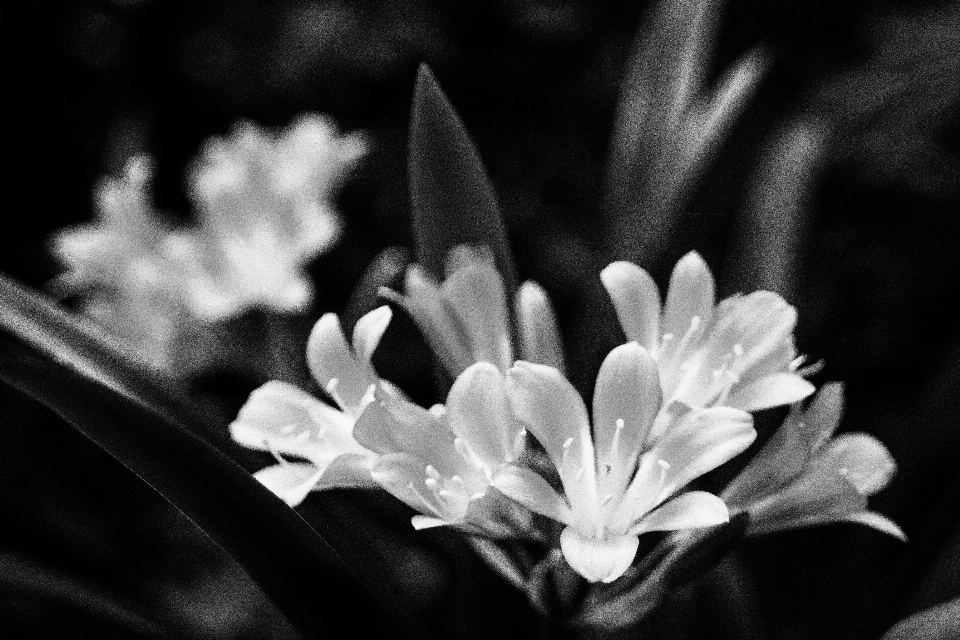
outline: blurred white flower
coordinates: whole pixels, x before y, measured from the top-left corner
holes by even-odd
[[[248,447],[273,452],[280,463],[254,474],[260,482],[292,506],[299,504],[310,491],[333,487],[356,486],[376,486],[370,476],[370,468],[376,458],[375,454],[357,441],[354,432],[355,422],[374,398],[374,388],[380,386],[393,393],[388,384],[377,377],[370,363],[370,359],[390,321],[392,313],[389,307],[381,307],[362,317],[355,325],[352,338],[353,348],[348,345],[337,316],[331,313],[325,314],[312,330],[307,349],[308,364],[315,379],[330,394],[338,407],[334,408],[295,386],[281,381],[270,381],[253,392],[230,427],[233,439]],[[294,456],[306,462],[289,462],[282,456]]]
[[[688,409],[678,404],[663,412],[656,364],[646,349],[633,342],[615,348],[603,362],[597,381],[593,402],[593,436],[584,401],[556,368],[519,361],[509,370],[506,388],[515,414],[546,451],[559,472],[565,498],[538,474],[514,464],[505,468],[495,477],[494,486],[531,510],[567,525],[561,535],[561,549],[568,563],[589,581],[614,581],[631,565],[638,546],[638,536],[644,532],[683,529],[720,524],[728,520],[728,510],[721,498],[699,490],[678,494],[693,479],[719,466],[748,447],[756,436],[749,413],[730,408]],[[654,424],[659,424],[659,436],[653,438]]]
[[[903,540],[905,535],[899,526],[884,516],[868,509],[868,497],[885,488],[896,471],[895,462],[883,444],[866,433],[849,433],[832,437],[842,415],[843,389],[840,383],[824,385],[805,411],[795,404],[785,422],[722,494],[732,511],[747,511],[750,515],[749,534],[760,534],[833,522],[849,521],[866,525]]]
[[[610,295],[627,338],[643,345],[657,362],[661,383],[667,403],[679,401],[694,407],[727,406],[752,411],[796,402],[811,394],[815,388],[796,371],[801,361],[797,356],[793,339],[797,311],[777,294],[763,291],[727,298],[714,305],[714,278],[702,258],[692,251],[678,262],[671,277],[666,303],[662,306],[657,286],[646,271],[629,262],[615,262],[604,269],[601,278]]]
[[[184,328],[180,286],[182,276],[178,265],[163,253],[163,239],[169,229],[151,204],[149,190],[152,177],[152,161],[148,156],[140,155],[129,159],[121,178],[104,178],[95,189],[94,198],[96,219],[91,223],[61,230],[51,237],[51,253],[67,269],[50,284],[61,296],[79,296],[82,310],[110,331],[130,343],[143,362],[155,368],[168,368],[172,363],[177,339]]]
[[[340,134],[331,120],[308,113],[278,136],[251,123],[238,124],[229,137],[209,139],[189,179],[190,193],[199,211],[200,228],[175,234],[167,240],[170,253],[189,268],[189,305],[200,318],[213,320],[237,314],[253,306],[296,312],[305,310],[312,300],[313,288],[304,269],[311,260],[337,242],[341,225],[332,201],[346,176],[365,151],[365,142],[359,134]]]
[[[381,294],[403,307],[415,321],[439,359],[452,376],[457,376],[474,362],[490,362],[504,372],[513,364],[516,352],[528,361],[554,366],[562,370],[564,366],[563,351],[554,311],[544,290],[536,282],[524,282],[514,299],[520,345],[514,345],[511,336],[509,303],[502,278],[488,249],[462,245],[453,249],[447,257],[446,278],[440,285],[419,266],[413,265],[407,270],[404,295],[385,289]]]

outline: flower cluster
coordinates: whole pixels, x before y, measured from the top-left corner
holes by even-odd
[[[304,271],[306,264],[337,240],[340,223],[331,201],[340,184],[364,152],[364,141],[358,134],[340,134],[328,119],[306,114],[277,136],[248,123],[238,126],[228,138],[209,140],[189,178],[189,187],[199,213],[198,226],[174,230],[152,206],[149,191],[152,174],[150,158],[138,156],[128,162],[123,178],[104,180],[95,193],[97,216],[95,222],[63,230],[52,238],[52,253],[67,269],[53,284],[64,294],[81,296],[84,310],[136,346],[148,363],[161,368],[168,366],[179,334],[193,317],[205,321],[218,320],[257,306],[284,311],[304,311],[312,298],[312,287]]]
[[[272,381],[253,393],[231,428],[237,442],[274,453],[280,463],[257,473],[258,479],[293,506],[313,490],[341,486],[379,486],[415,509],[414,527],[449,525],[493,537],[536,537],[531,511],[560,524],[559,547],[570,566],[591,582],[613,582],[632,565],[642,533],[712,526],[726,522],[732,512],[748,511],[754,534],[842,519],[864,523],[900,536],[895,524],[866,509],[866,496],[882,488],[895,469],[888,453],[871,437],[855,433],[828,440],[838,420],[838,387],[828,386],[805,411],[797,404],[815,390],[800,374],[792,336],[796,311],[775,293],[759,292],[714,302],[713,277],[695,252],[682,259],[673,272],[665,306],[649,274],[627,262],[614,263],[602,272],[628,341],[608,353],[597,377],[591,410],[566,378],[556,320],[546,294],[533,282],[521,285],[515,303],[516,330],[512,329],[507,293],[488,251],[460,246],[449,257],[445,280],[440,284],[415,265],[407,273],[405,293],[382,292],[409,312],[454,380],[444,404],[425,409],[409,401],[399,389],[377,377],[369,361],[392,316],[385,306],[358,321],[350,349],[336,316],[327,313],[317,324],[308,344],[308,362],[315,379],[333,399],[333,407],[290,385]],[[793,403],[789,420],[722,496],[688,488],[691,482],[746,450],[756,437],[749,411]],[[539,455],[550,459],[546,468],[528,463]]]

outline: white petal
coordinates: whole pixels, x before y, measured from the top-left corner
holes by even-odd
[[[794,409],[783,424],[770,438],[722,493],[723,499],[733,508],[740,508],[774,493],[802,473],[811,456],[813,446],[802,427],[800,410]]]
[[[453,432],[470,444],[472,448],[491,469],[504,462],[513,460],[518,453],[518,444],[522,444],[520,437],[524,429],[511,411],[506,391],[506,382],[500,370],[490,362],[479,362],[467,368],[454,382],[449,394],[446,407],[448,422]]]
[[[854,513],[865,511],[867,507],[867,498],[858,492],[852,484],[834,471],[826,468],[808,468],[801,476],[777,492],[747,507],[750,515],[749,534],[754,535],[818,525],[841,520]]]
[[[521,285],[516,298],[516,311],[519,327],[521,346],[521,356],[523,360],[555,367],[561,371],[565,371],[563,345],[554,310],[546,293],[540,285],[528,280]]]
[[[634,341],[613,349],[601,365],[593,398],[593,424],[595,444],[597,453],[600,493],[619,495],[625,488],[634,470],[637,458],[661,405],[659,377],[656,364],[647,351]]]
[[[601,279],[613,303],[622,328],[628,340],[637,342],[651,352],[657,348],[660,340],[660,323],[661,303],[658,288],[649,274],[633,263],[621,261],[608,265],[601,273]]]
[[[454,310],[469,335],[473,362],[490,362],[505,371],[512,363],[512,355],[508,306],[502,278],[491,259],[467,258],[463,264],[447,277],[441,287],[441,294]],[[463,252],[466,247],[458,247],[454,252],[458,249]]]
[[[372,479],[370,470],[376,459],[375,455],[365,454],[348,453],[336,457],[324,470],[314,489],[319,490],[337,488],[373,488],[379,485]]]
[[[465,328],[441,296],[439,286],[429,275],[416,265],[412,265],[406,270],[405,285],[406,296],[401,296],[387,289],[381,289],[380,294],[391,301],[401,305],[415,322],[434,352],[451,375],[455,377],[473,362],[471,355],[472,346]]]
[[[752,425],[752,416],[745,412],[724,407],[703,410],[691,410],[664,434],[651,452],[669,465],[665,473],[663,498],[685,486],[689,482],[726,462],[749,447],[756,437],[756,432]]]
[[[846,521],[865,525],[892,536],[904,542],[908,541],[906,534],[903,531],[895,522],[879,513],[870,511],[862,511],[847,516],[843,519]]]
[[[504,494],[531,510],[539,514],[568,525],[573,522],[573,514],[568,504],[542,477],[526,468],[513,465],[508,465],[500,470],[493,480],[493,486]]]
[[[432,517],[420,515],[412,516],[411,523],[415,530],[420,530],[449,525],[452,524],[444,520]]]
[[[359,362],[347,343],[338,317],[332,313],[326,313],[316,324],[311,332],[307,347],[307,360],[312,375],[321,386],[326,389],[345,411],[356,417],[372,398],[372,389],[377,381],[373,374]]]
[[[736,387],[726,400],[723,405],[749,411],[757,411],[762,409],[796,403],[815,392],[815,387],[809,382],[800,376],[792,373],[780,373],[760,378],[748,384]]]
[[[699,318],[699,324],[702,328],[710,322],[714,304],[714,280],[709,268],[697,252],[690,252],[679,261],[673,270],[669,284],[666,302],[664,306],[661,330],[663,335],[671,334],[674,338],[665,345],[665,356],[673,354],[690,327],[693,317]]]
[[[254,391],[241,409],[236,419],[230,426],[231,435],[235,441],[247,447],[307,458],[318,465],[324,465],[338,455],[351,452],[360,453],[365,451],[353,437],[353,419],[343,413],[323,403],[294,385],[278,381],[271,381]]]
[[[381,306],[371,311],[360,318],[354,326],[353,335],[353,347],[358,357],[365,363],[369,363],[376,348],[392,317],[392,310],[387,306]]]
[[[306,496],[314,487],[318,478],[318,470],[313,464],[284,464],[268,467],[254,474],[255,478],[268,489],[292,507],[296,506],[302,502]]]
[[[611,582],[621,576],[630,566],[636,554],[639,542],[638,537],[631,535],[624,535],[601,539],[583,536],[572,527],[567,527],[561,534],[561,549],[565,558],[571,567],[590,582]]]
[[[847,433],[836,438],[824,446],[818,453],[814,464],[832,469],[839,473],[855,487],[862,495],[872,495],[885,488],[897,471],[894,459],[884,445],[873,436],[863,433]]]
[[[822,386],[813,400],[803,413],[803,421],[804,429],[816,450],[833,435],[842,418],[844,406],[844,385],[840,382],[831,382]]]
[[[719,525],[729,520],[729,512],[723,500],[716,496],[706,492],[698,491],[692,491],[683,494],[658,508],[643,518],[629,532],[638,535],[643,532],[656,531],[668,531]]]
[[[507,387],[511,405],[516,415],[543,447],[559,471],[567,497],[574,510],[589,519],[595,514],[597,507],[595,457],[586,408],[582,399],[566,378],[557,370],[551,367],[519,361],[508,372]]]

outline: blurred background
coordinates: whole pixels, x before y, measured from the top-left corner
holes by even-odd
[[[38,2],[2,6],[3,229],[0,233],[0,270],[40,289],[61,270],[47,252],[50,233],[93,217],[92,190],[102,175],[119,175],[130,156],[144,151],[156,157],[155,204],[176,224],[191,218],[183,175],[205,139],[226,133],[239,118],[278,128],[308,110],[332,115],[344,130],[364,129],[370,148],[337,200],[345,225],[341,242],[309,267],[317,290],[311,317],[344,309],[367,264],[386,246],[411,246],[406,170],[407,127],[417,65],[428,62],[477,143],[499,198],[521,275],[544,284],[558,307],[574,381],[588,390],[603,352],[620,340],[599,286],[598,270],[613,259],[631,257],[665,284],[671,265],[690,248],[700,250],[717,273],[722,294],[768,286],[799,307],[798,350],[825,365],[814,381],[846,380],[848,404],[843,430],[871,432],[888,446],[901,467],[893,483],[872,504],[901,524],[912,540],[908,546],[868,529],[841,525],[752,539],[731,559],[673,598],[646,631],[650,638],[869,638],[907,613],[959,594],[960,324],[954,305],[960,297],[960,2],[727,0],[719,25],[710,81],[746,51],[763,46],[772,66],[728,139],[698,181],[683,215],[655,256],[617,254],[615,222],[605,213],[602,185],[617,96],[633,38],[651,7],[645,0],[440,0],[370,1],[137,0]],[[4,387],[0,401],[0,628],[70,637],[296,638],[296,634],[242,571],[196,529],[118,463],[38,405]],[[384,497],[345,491],[309,499],[305,508],[321,511],[326,499],[366,515],[370,538],[386,540],[425,617],[442,611],[434,628],[446,637],[525,637],[537,626],[524,601],[441,531],[415,535],[406,525],[408,513]],[[380,354],[383,373],[426,401],[432,392],[429,356],[409,322],[399,317]],[[193,393],[229,420],[262,377],[229,369],[190,380]],[[790,180],[790,218],[779,228],[766,217],[779,192],[765,184],[799,127],[803,163]],[[772,429],[782,414],[759,417],[760,429]],[[464,598],[484,593],[483,605]]]

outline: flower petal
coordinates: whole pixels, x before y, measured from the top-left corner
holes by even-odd
[[[671,335],[671,340],[665,340],[661,361],[681,356],[677,351],[694,322],[693,318],[698,318],[695,324],[704,327],[710,322],[713,310],[715,293],[714,279],[708,266],[697,252],[689,252],[677,263],[672,273],[663,312],[661,331],[664,336]]]
[[[630,566],[636,554],[639,542],[638,537],[631,535],[625,535],[602,539],[584,536],[572,527],[566,527],[561,534],[561,549],[566,560],[571,567],[590,582],[611,582],[621,576]]]
[[[779,373],[760,378],[746,385],[735,387],[724,403],[727,406],[752,412],[763,409],[795,403],[814,393],[815,387],[809,382],[797,374],[789,373]]]
[[[315,490],[338,488],[373,488],[379,485],[372,478],[370,470],[375,461],[376,457],[371,454],[348,453],[336,457],[324,470],[316,485]]]
[[[454,382],[449,393],[446,407],[448,423],[453,432],[468,443],[476,454],[492,469],[505,462],[515,459],[523,445],[522,436],[524,428],[512,413],[507,396],[504,376],[496,366],[487,362],[479,362],[468,367]]]
[[[381,289],[380,294],[389,300],[402,306],[415,322],[434,352],[451,375],[455,377],[473,362],[470,339],[460,320],[442,297],[438,284],[417,265],[411,265],[407,270],[405,278],[405,287],[406,295],[402,296],[388,289]]]
[[[748,506],[750,521],[748,532],[753,536],[782,530],[806,527],[842,520],[853,514],[867,510],[867,498],[842,476],[825,468],[806,470],[801,476],[779,491]]]
[[[803,413],[802,425],[814,451],[818,449],[829,440],[839,425],[843,414],[844,404],[844,384],[839,382],[831,382],[822,386],[813,400]]]
[[[314,487],[319,475],[318,469],[313,464],[294,463],[290,464],[281,464],[268,467],[254,474],[255,478],[268,489],[286,502],[289,506],[294,507],[300,504]]]
[[[683,494],[661,506],[644,517],[630,529],[630,533],[637,535],[645,532],[656,531],[669,531],[718,525],[727,522],[729,518],[729,513],[726,505],[723,500],[712,494],[701,491],[692,491]]]
[[[343,410],[356,417],[372,398],[372,391],[378,379],[369,368],[362,365],[348,345],[338,317],[332,313],[326,313],[316,324],[311,332],[307,346],[307,360],[311,373],[316,380],[334,399]]]
[[[362,362],[369,364],[373,354],[392,318],[392,310],[387,306],[381,306],[371,311],[360,318],[354,326],[352,342],[355,352]]]
[[[645,270],[630,262],[620,261],[608,265],[601,273],[601,280],[613,303],[622,328],[628,340],[636,342],[652,352],[656,350],[660,341],[660,322],[661,304],[659,292],[655,282]]]
[[[403,453],[380,456],[372,468],[371,476],[377,483],[390,493],[416,510],[429,516],[438,518],[451,524],[462,523],[466,514],[471,497],[467,490],[455,488],[447,484],[442,488],[446,493],[446,497],[441,497],[439,488],[431,487],[430,465],[420,458]]]
[[[904,542],[909,541],[903,530],[895,522],[883,515],[872,511],[863,511],[848,515],[842,520],[865,525],[892,536]]]
[[[364,453],[363,449],[353,437],[353,420],[345,414],[325,404],[292,384],[272,380],[254,391],[230,427],[231,434],[234,440],[247,447],[306,458],[319,466],[325,466],[336,456],[345,453]]]
[[[651,452],[668,465],[665,471],[662,499],[685,486],[689,482],[726,462],[749,447],[756,437],[751,415],[742,411],[725,407],[718,407],[704,410],[692,410],[680,418],[676,424],[670,427]]]
[[[519,327],[520,355],[524,360],[557,368],[561,371],[565,371],[563,345],[554,310],[544,289],[534,282],[528,281],[522,284],[516,296],[516,312]]]
[[[638,456],[661,405],[659,377],[656,364],[647,350],[634,341],[613,349],[603,362],[598,375],[593,400],[593,426],[599,473],[598,481],[600,493],[618,495],[624,490],[633,473]]]
[[[575,513],[589,519],[596,515],[597,509],[595,456],[586,408],[582,399],[566,378],[555,368],[519,361],[508,371],[507,388],[511,404],[516,415],[543,447],[558,470],[568,499]]]
[[[512,351],[510,335],[509,314],[503,281],[491,257],[466,246],[458,246],[451,253],[449,260],[452,265],[456,265],[441,286],[441,294],[455,311],[467,332],[470,340],[472,362],[490,362],[504,371],[512,364]]]
[[[507,465],[500,470],[493,480],[493,486],[507,496],[534,512],[562,523],[569,525],[573,522],[573,514],[568,504],[542,477],[526,468],[515,465]]]
[[[826,444],[819,452],[813,464],[834,470],[845,478],[863,495],[872,495],[886,487],[896,472],[896,465],[892,456],[883,444],[873,436],[863,433],[846,433]]]

